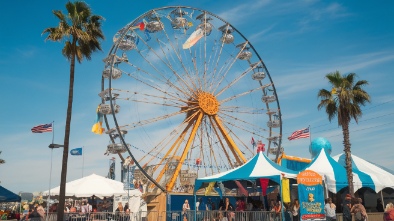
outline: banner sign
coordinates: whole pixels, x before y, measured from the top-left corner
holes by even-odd
[[[123,170],[124,172],[123,180],[124,186],[124,190],[131,190],[135,189],[134,180],[134,171],[136,166],[134,165],[129,165],[129,166],[125,168],[128,168]]]
[[[300,204],[300,218],[302,221],[313,220],[326,220],[324,209],[324,192],[322,182],[322,177],[317,173],[311,170],[306,170],[302,172],[297,176],[298,192]]]

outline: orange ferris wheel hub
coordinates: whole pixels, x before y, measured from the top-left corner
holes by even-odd
[[[199,107],[203,110],[203,112],[209,115],[216,115],[219,110],[219,103],[214,95],[211,94],[206,92],[200,92],[198,95],[198,103]]]

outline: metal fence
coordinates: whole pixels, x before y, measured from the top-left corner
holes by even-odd
[[[222,221],[226,221],[224,220],[231,221],[282,221],[281,215],[275,215],[275,213],[263,211],[204,211],[189,211],[185,212],[181,211],[166,211],[165,221]],[[290,221],[292,220],[287,220]]]
[[[63,221],[223,221],[227,220],[228,221],[282,221],[281,216],[276,216],[275,213],[260,211],[227,211],[229,212],[221,211],[189,211],[185,212],[181,211],[167,211],[160,213],[156,211],[151,211],[147,212],[128,213],[128,214],[119,212],[113,213],[108,212],[84,213],[86,214],[78,213],[65,213]],[[57,221],[57,213],[51,213],[42,221]],[[293,220],[285,220],[289,221]]]
[[[221,211],[189,211],[185,212],[181,211],[167,211],[163,212],[151,211],[146,212],[129,213],[115,212],[98,212],[81,214],[83,213],[65,213],[63,221],[293,221],[291,213],[285,212],[282,218],[282,214],[276,215],[275,213],[263,211],[227,211],[229,212]],[[383,221],[383,213],[368,213],[368,217],[367,221]],[[41,221],[57,221],[57,213],[49,213],[45,219],[41,219]],[[341,213],[338,213],[336,217],[338,221],[343,221],[343,217]]]

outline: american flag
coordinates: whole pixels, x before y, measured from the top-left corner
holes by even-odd
[[[34,133],[39,133],[48,132],[52,132],[52,123],[48,123],[50,124],[42,124],[34,127],[30,130]]]
[[[298,130],[296,131],[291,134],[292,135],[288,137],[288,140],[293,140],[302,138],[306,138],[310,137],[310,134],[309,127],[304,129]]]
[[[256,144],[254,138],[252,136],[251,141],[252,146],[255,146]]]

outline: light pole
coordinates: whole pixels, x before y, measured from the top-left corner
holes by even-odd
[[[51,150],[51,157],[50,172],[49,185],[49,189],[47,203],[47,212],[46,221],[48,221],[49,217],[49,207],[51,192],[50,193],[51,189],[51,183],[52,167],[52,163],[53,149],[56,148],[64,147],[64,145],[56,144],[52,143],[48,146]]]

